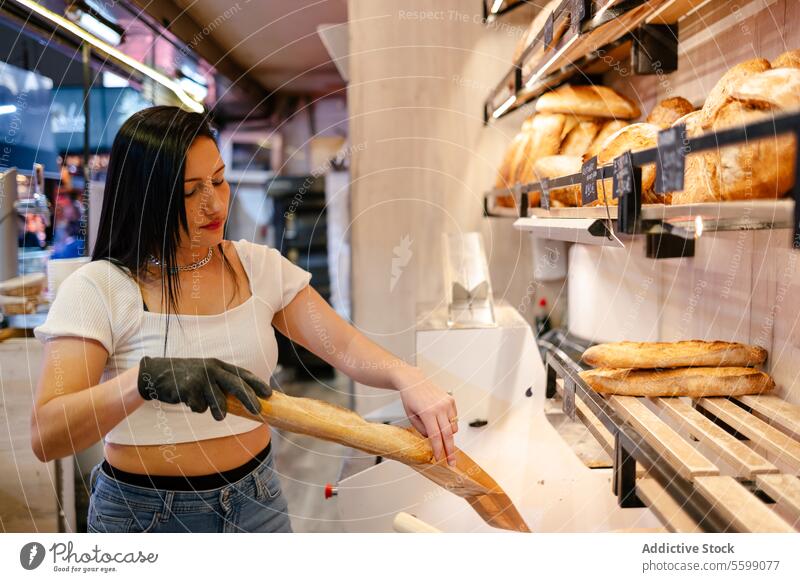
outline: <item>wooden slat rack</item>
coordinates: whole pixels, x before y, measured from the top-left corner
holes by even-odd
[[[773,395],[749,396],[734,399],[708,398],[695,401],[679,398],[604,397],[591,389],[579,376],[582,367],[562,351],[546,345],[547,396],[551,398],[561,393],[564,412],[572,418],[581,420],[604,448],[613,453],[613,486],[621,507],[649,507],[668,530],[679,532],[800,532],[800,463],[800,408]]]

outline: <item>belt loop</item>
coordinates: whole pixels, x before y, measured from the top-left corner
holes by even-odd
[[[166,490],[165,495],[163,501],[164,506],[162,512],[163,516],[168,517],[172,512],[172,507],[174,499],[175,492],[172,490]]]
[[[261,467],[252,472],[252,477],[254,481],[256,496],[256,500],[262,500],[266,497],[264,489],[263,478],[262,479],[263,472]]]
[[[230,487],[225,487],[220,491],[219,500],[221,506],[224,512],[226,513],[230,511],[230,505],[229,501],[230,497]]]

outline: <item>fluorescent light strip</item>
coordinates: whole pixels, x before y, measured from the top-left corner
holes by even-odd
[[[137,61],[63,17],[49,10],[30,0],[13,0],[14,2],[47,19],[77,36],[114,59],[136,70],[171,90],[186,107],[194,112],[200,113],[204,111],[203,105],[191,98],[176,82],[157,71]]]
[[[492,116],[496,119],[500,117],[504,113],[516,102],[516,96],[512,95],[502,104],[493,112]]]
[[[12,105],[0,105],[0,115],[3,115],[15,113],[17,111],[17,107],[15,105],[11,104]]]

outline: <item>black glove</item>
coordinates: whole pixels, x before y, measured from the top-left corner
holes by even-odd
[[[209,407],[215,420],[223,420],[227,413],[226,394],[231,394],[240,400],[245,407],[254,414],[259,414],[261,405],[257,397],[270,398],[272,391],[268,384],[246,369],[228,363],[215,358],[153,358],[146,356],[141,359],[139,367],[138,386],[139,393],[146,400],[157,400],[172,404],[183,403],[187,405],[195,412],[204,413]]]

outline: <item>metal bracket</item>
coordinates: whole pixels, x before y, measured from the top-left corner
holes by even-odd
[[[618,498],[619,506],[625,508],[640,508],[646,506],[636,494],[636,459],[629,453],[635,445],[622,426],[615,436],[615,444],[613,474],[613,492]]]
[[[676,71],[678,67],[678,24],[644,24],[635,31],[631,51],[631,66],[635,75],[648,75],[655,74],[662,75]]]

